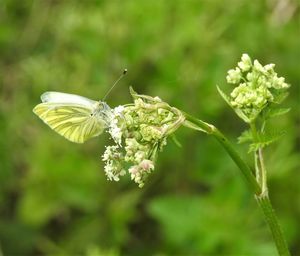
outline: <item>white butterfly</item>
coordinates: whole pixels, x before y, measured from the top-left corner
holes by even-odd
[[[33,112],[43,120],[52,129],[69,140],[76,143],[82,143],[91,138],[100,135],[107,126],[108,128],[112,115],[112,110],[104,101],[96,101],[77,95],[58,92],[46,92],[40,96],[42,101],[43,102],[34,107]]]

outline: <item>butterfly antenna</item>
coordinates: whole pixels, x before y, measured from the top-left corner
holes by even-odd
[[[125,68],[123,72],[120,76],[115,82],[103,98],[103,100],[102,100],[103,102],[112,90],[117,84],[124,76],[127,72],[127,68],[126,70]]]

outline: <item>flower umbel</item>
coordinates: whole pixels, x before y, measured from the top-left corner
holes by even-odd
[[[274,70],[275,64],[268,64],[264,66],[260,64],[258,60],[256,60],[252,63],[251,59],[247,54],[243,54],[239,63],[238,61],[238,66],[234,69],[229,70],[226,78],[227,82],[236,86],[228,97],[219,90],[221,94],[230,105],[234,108],[236,112],[245,122],[250,123],[254,121],[258,116],[272,104],[279,104],[285,97],[287,95],[286,90],[290,85],[286,83],[284,77],[278,77],[276,72]]]
[[[167,143],[168,136],[176,131],[181,126],[185,119],[182,113],[177,109],[170,106],[157,97],[152,97],[144,95],[139,95],[131,89],[130,91],[135,103],[115,108],[112,115],[109,131],[116,144],[115,146],[107,146],[102,158],[105,163],[105,172],[109,180],[119,181],[119,176],[123,176],[126,172],[126,168],[132,179],[142,188],[149,174],[154,170],[154,166],[157,154]]]

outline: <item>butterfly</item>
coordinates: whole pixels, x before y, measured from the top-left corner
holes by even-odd
[[[109,127],[109,124],[112,118],[112,109],[103,101],[95,101],[78,95],[59,92],[46,92],[40,96],[42,101],[43,102],[34,107],[33,112],[47,124],[52,129],[70,141],[77,143],[82,143],[91,138],[99,135],[103,132],[105,128]]]
[[[46,92],[40,96],[42,101],[43,102],[34,107],[33,112],[47,124],[52,129],[70,141],[77,143],[82,143],[91,138],[99,135],[103,132],[105,128],[109,128],[113,119],[113,111],[104,101],[104,100],[115,86],[127,72],[125,68],[123,72],[103,98],[103,101],[95,101],[78,95],[59,92]]]

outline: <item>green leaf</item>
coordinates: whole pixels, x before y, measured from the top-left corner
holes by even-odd
[[[253,141],[253,137],[251,131],[249,130],[247,130],[243,132],[238,138],[238,143],[240,144],[248,142],[252,142]]]
[[[290,110],[290,108],[273,108],[269,109],[269,110],[266,115],[266,118],[270,118],[283,115],[289,112]]]
[[[230,97],[227,96],[219,87],[220,86],[216,86],[218,91],[221,96],[230,107],[232,107],[230,103]]]
[[[267,146],[276,141],[284,135],[286,133],[283,131],[279,131],[281,132],[263,133],[258,133],[258,141],[254,143],[250,144],[248,153],[255,151],[256,151],[261,148],[263,148]]]
[[[182,145],[177,138],[175,134],[171,134],[171,138],[175,144],[177,146],[181,148],[182,148]]]

